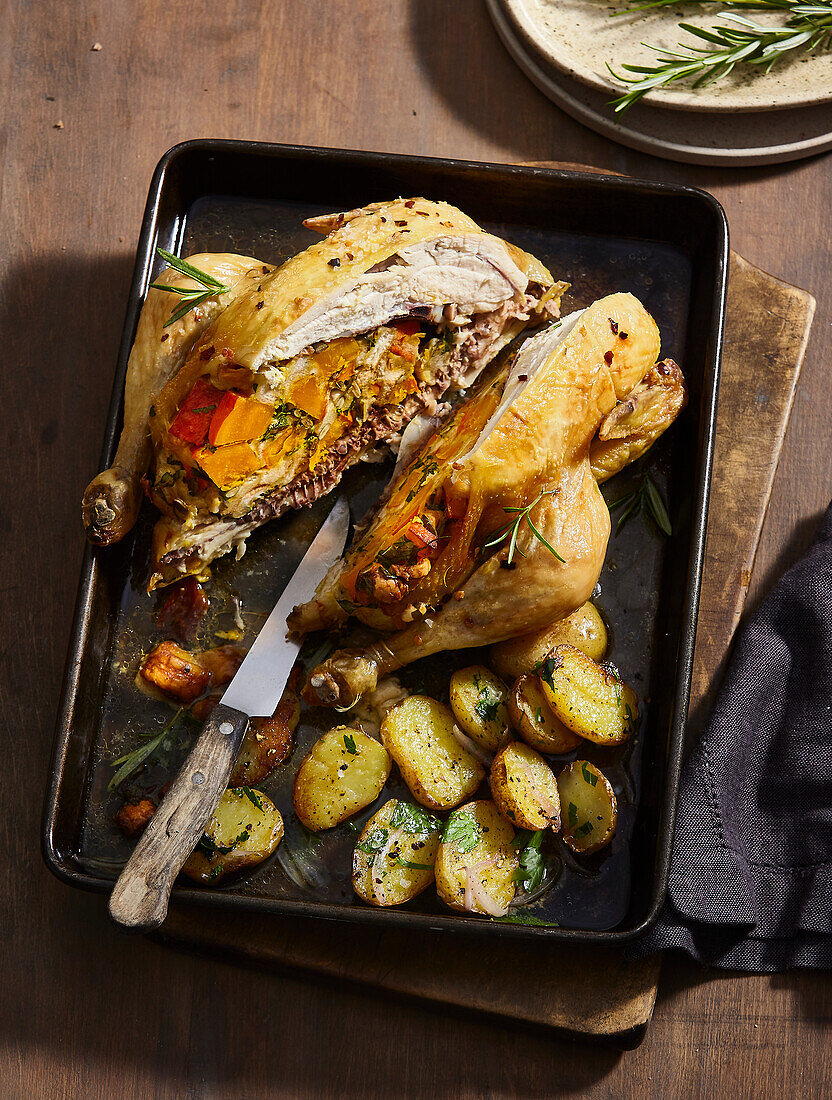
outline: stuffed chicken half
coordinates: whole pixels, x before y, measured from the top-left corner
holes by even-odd
[[[162,514],[154,535],[151,589],[204,570],[207,564],[231,550],[241,553],[248,535],[267,520],[311,502],[334,487],[348,466],[373,454],[378,444],[393,440],[418,414],[431,414],[447,390],[468,388],[495,355],[527,326],[556,318],[565,283],[557,283],[538,260],[487,232],[455,207],[418,198],[378,204],[304,223],[327,236],[277,269],[240,257],[236,276],[190,315],[193,319],[172,336],[158,302],[167,296],[160,289],[150,291],[131,364],[144,363],[143,377],[151,382],[155,363],[158,385],[150,386],[144,423],[137,413],[130,425],[136,444],[150,435],[153,456],[146,490]],[[110,504],[118,505],[107,475],[94,482],[87,494],[96,505],[100,533]],[[94,509],[89,502],[85,510],[88,532],[95,542],[116,541],[134,521],[134,514],[111,524],[112,536],[95,538]],[[134,470],[117,472],[125,480],[141,473],[142,447],[135,446]]]
[[[526,341],[513,359],[495,367],[468,402],[457,409],[395,480],[383,504],[344,559],[333,568],[312,601],[294,611],[289,625],[299,633],[337,626],[352,616],[385,634],[368,648],[342,650],[312,672],[307,689],[308,700],[347,708],[387,673],[429,653],[489,644],[524,634],[568,616],[589,599],[600,575],[610,531],[610,515],[597,484],[642,453],[678,415],[686,401],[684,378],[673,361],[658,362],[660,339],[655,321],[632,294],[611,294]]]

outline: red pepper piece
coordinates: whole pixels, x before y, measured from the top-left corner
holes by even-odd
[[[206,438],[212,417],[224,395],[224,391],[217,389],[205,378],[199,378],[183,403],[169,429],[171,435],[195,446],[201,446]]]

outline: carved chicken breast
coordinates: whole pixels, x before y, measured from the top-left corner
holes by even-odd
[[[419,413],[432,414],[445,391],[468,387],[500,350],[529,325],[556,317],[564,288],[535,258],[489,234],[455,207],[419,198],[395,201],[308,222],[328,235],[235,298],[198,337],[181,368],[156,397],[148,415],[156,462],[150,495],[163,514],[155,530],[152,588],[203,570],[209,562],[233,549],[240,553],[250,532],[271,518],[313,501],[336,485],[345,469],[397,434]]]
[[[320,586],[315,598],[292,613],[289,626],[300,633],[343,623],[350,615],[387,634],[366,650],[343,650],[312,672],[306,692],[310,701],[350,707],[382,675],[430,653],[493,643],[537,629],[570,614],[590,597],[601,571],[610,530],[610,517],[591,464],[594,442],[603,424],[609,438],[629,439],[635,429],[628,421],[648,387],[659,355],[659,331],[651,316],[632,295],[615,293],[527,340],[513,359],[493,368],[466,405],[459,406],[396,480],[378,513]],[[684,384],[674,363],[676,386],[676,413],[684,403]],[[657,415],[652,422],[663,430],[670,421]],[[622,466],[630,451],[615,452]],[[647,416],[638,420],[648,437]]]

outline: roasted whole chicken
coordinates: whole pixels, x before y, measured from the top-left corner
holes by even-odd
[[[83,519],[92,542],[115,542],[133,525],[138,507],[138,483],[149,467],[146,490],[162,514],[154,532],[151,589],[203,571],[212,560],[233,550],[241,555],[248,534],[269,519],[310,503],[332,489],[349,466],[376,453],[378,445],[394,439],[417,415],[433,414],[447,390],[468,388],[497,354],[526,327],[556,318],[564,287],[535,258],[483,230],[457,208],[416,197],[308,220],[306,226],[327,236],[275,270],[248,257],[195,257],[193,266],[214,272],[223,289],[170,328],[171,294],[150,290],[129,364],[124,433],[114,468],[94,480],[85,497]],[[167,272],[161,282],[182,278]]]
[[[348,709],[385,674],[428,654],[488,644],[532,632],[570,614],[589,599],[600,575],[610,531],[610,517],[598,484],[644,452],[678,415],[686,401],[684,378],[673,361],[657,362],[661,343],[655,321],[634,296],[624,293],[608,296],[526,340],[514,356],[492,366],[468,402],[459,406],[395,478],[377,512],[359,533],[347,556],[330,571],[312,601],[294,610],[288,625],[299,633],[340,626],[351,616],[382,633],[379,640],[363,649],[345,648],[312,671],[306,689],[307,701]]]

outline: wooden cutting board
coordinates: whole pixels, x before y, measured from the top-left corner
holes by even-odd
[[[492,942],[483,937],[446,936],[438,932],[404,932],[330,921],[241,913],[224,913],[176,903],[157,937],[165,942],[257,965],[310,972],[452,1007],[473,1010],[581,1036],[610,1040],[621,1046],[635,1046],[642,1038],[656,998],[660,957],[630,963],[618,949]],[[700,606],[689,726],[698,728],[708,707],[745,600],[765,512],[815,309],[812,295],[779,281],[732,253],[729,282],[727,322],[704,577]]]

